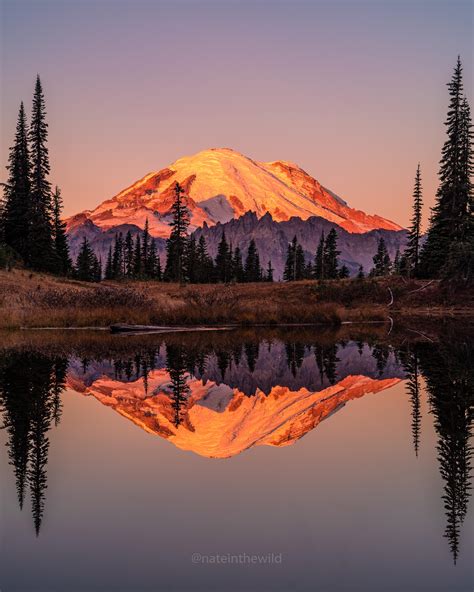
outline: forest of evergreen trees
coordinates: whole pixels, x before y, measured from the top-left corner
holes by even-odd
[[[73,271],[64,224],[61,220],[62,204],[61,194],[58,186],[53,190],[49,180],[50,166],[47,143],[48,137],[45,102],[41,81],[38,75],[36,82],[33,99],[31,122],[28,127],[23,101],[20,105],[14,142],[10,150],[8,166],[9,177],[4,186],[4,197],[0,213],[0,241],[3,258],[10,257],[11,261],[18,260],[31,269],[62,275],[68,275]]]
[[[205,240],[202,234],[198,241],[189,231],[189,215],[183,188],[176,182],[172,209],[171,233],[166,245],[166,260],[163,267],[147,222],[143,232],[117,234],[104,265],[94,252],[85,236],[76,261],[71,261],[64,223],[61,219],[62,197],[58,186],[53,190],[49,178],[48,127],[43,89],[38,75],[35,87],[30,125],[27,124],[24,105],[20,105],[14,143],[10,150],[7,181],[4,185],[4,197],[0,211],[0,263],[7,267],[17,264],[39,271],[90,281],[129,279],[152,280],[183,283],[273,282],[274,272],[271,261],[261,263],[255,241],[251,239],[246,253],[229,243],[223,231],[215,260],[209,256]],[[421,167],[417,166],[413,195],[413,212],[406,249],[391,260],[383,236],[379,240],[372,267],[367,273],[371,278],[394,274],[411,277],[444,279],[462,285],[472,285],[474,260],[473,191],[471,180],[473,169],[472,143],[473,138],[470,107],[463,89],[462,65],[459,57],[448,87],[450,100],[446,122],[447,136],[442,152],[439,175],[440,182],[426,235],[422,233],[422,201]],[[283,279],[290,282],[305,279],[328,280],[349,277],[349,268],[338,260],[337,233],[333,228],[326,237],[322,234],[313,260],[308,261],[296,235],[288,247]],[[360,267],[356,279],[365,278],[364,268]]]

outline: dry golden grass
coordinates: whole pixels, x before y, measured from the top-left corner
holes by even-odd
[[[472,306],[464,301],[462,307],[455,303],[447,302],[436,284],[423,291],[410,294],[420,285],[413,281],[407,284],[393,278],[377,282],[345,280],[318,285],[312,281],[290,283],[183,286],[153,282],[104,282],[99,285],[71,280],[62,280],[43,274],[37,274],[22,270],[8,272],[0,271],[0,328],[37,327],[103,327],[115,323],[171,325],[220,325],[231,324],[244,325],[299,323],[337,325],[344,321],[383,320],[394,314],[453,314],[460,311],[465,315],[472,315]],[[395,297],[394,305],[389,309],[389,285]]]

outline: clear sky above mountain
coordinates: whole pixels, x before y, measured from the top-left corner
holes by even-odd
[[[473,3],[452,1],[397,2],[201,1],[54,1],[1,0],[1,166],[6,164],[20,100],[25,100],[29,113],[36,72],[42,76],[47,101],[53,181],[63,188],[66,215],[94,207],[152,170],[159,170],[180,157],[211,147],[229,146],[260,161],[291,160],[356,207],[407,224],[410,216],[412,184],[418,160],[422,162],[426,204],[433,204],[447,103],[446,85],[459,52],[463,59],[466,90],[472,105]]]

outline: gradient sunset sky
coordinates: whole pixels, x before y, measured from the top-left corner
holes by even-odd
[[[24,100],[29,114],[36,72],[40,73],[45,90],[50,130],[51,180],[63,189],[66,216],[99,204],[149,172],[163,168],[178,158],[211,147],[230,147],[260,161],[288,160],[296,163],[357,208],[408,224],[411,212],[411,195],[416,165],[421,160],[425,203],[433,205],[448,99],[446,86],[459,53],[463,60],[466,92],[473,107],[473,3],[469,1],[326,2],[310,1],[146,1],[88,0],[37,1],[1,0],[1,115],[0,180],[5,180],[8,149],[12,141],[20,99]]]

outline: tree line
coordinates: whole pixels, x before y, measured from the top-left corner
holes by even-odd
[[[474,233],[472,211],[473,135],[469,102],[463,93],[462,66],[459,57],[452,78],[448,85],[450,100],[446,122],[447,138],[443,147],[439,175],[440,182],[426,237],[422,232],[422,217],[423,203],[421,165],[417,166],[414,182],[412,216],[404,252],[397,251],[392,262],[383,236],[379,238],[372,268],[366,274],[370,277],[382,277],[390,275],[399,275],[410,278],[440,278],[471,285],[473,280]],[[239,247],[233,249],[223,232],[215,261],[208,255],[206,242],[202,234],[197,243],[194,235],[188,236],[189,217],[183,188],[176,182],[172,211],[171,233],[166,246],[166,266],[162,274],[159,259],[144,272],[142,267],[124,263],[120,270],[104,276],[108,279],[123,277],[140,277],[189,283],[273,281],[274,271],[270,260],[265,270],[261,266],[255,240],[251,240],[245,261]],[[296,235],[288,246],[283,278],[286,282],[306,279],[329,280],[349,277],[349,269],[339,261],[338,239],[336,230],[332,229],[326,237],[322,232],[314,260],[308,262]],[[366,273],[361,265],[356,279],[363,279]],[[109,256],[109,261],[115,261],[115,249]],[[128,261],[130,261],[130,238],[128,238]],[[90,277],[94,278],[94,268],[92,264]],[[144,242],[148,232],[145,228]]]
[[[106,279],[148,279],[182,283],[245,282],[273,281],[274,272],[271,261],[262,267],[255,241],[251,240],[246,254],[228,242],[223,232],[214,261],[209,255],[204,237],[196,238],[188,233],[189,215],[183,188],[176,182],[174,201],[171,210],[171,232],[166,244],[166,262],[163,270],[147,221],[144,233],[117,235],[104,267],[85,236],[76,261],[72,264],[64,223],[61,219],[62,207],[61,191],[57,186],[53,189],[49,180],[50,166],[47,143],[48,129],[43,89],[38,75],[34,92],[31,122],[28,127],[23,102],[20,106],[15,136],[7,167],[9,174],[0,211],[0,262],[8,264],[18,260],[31,269],[91,281]],[[471,181],[473,170],[473,137],[470,107],[463,89],[462,65],[459,56],[452,78],[448,85],[450,99],[446,123],[447,138],[442,149],[439,174],[440,181],[426,236],[422,232],[422,214],[423,204],[421,166],[416,169],[413,197],[413,211],[406,248],[391,260],[383,236],[379,239],[369,276],[376,277],[397,274],[409,277],[446,279],[466,285],[472,285],[474,268],[473,187]],[[349,277],[349,269],[338,260],[337,233],[333,228],[326,237],[322,233],[313,262],[307,262],[302,247],[295,236],[288,246],[283,280],[292,281],[307,279],[327,280]],[[356,275],[360,279],[366,275],[361,266]]]
[[[0,240],[4,257],[10,256],[11,260],[19,259],[29,268],[61,275],[69,275],[72,270],[72,263],[70,258],[65,225],[61,219],[62,201],[60,189],[56,186],[54,191],[49,180],[50,166],[49,153],[47,145],[48,133],[44,95],[40,78],[37,76],[32,105],[31,123],[28,125],[23,101],[20,105],[13,146],[10,150],[7,168],[9,175],[4,187],[4,195],[0,213]]]

